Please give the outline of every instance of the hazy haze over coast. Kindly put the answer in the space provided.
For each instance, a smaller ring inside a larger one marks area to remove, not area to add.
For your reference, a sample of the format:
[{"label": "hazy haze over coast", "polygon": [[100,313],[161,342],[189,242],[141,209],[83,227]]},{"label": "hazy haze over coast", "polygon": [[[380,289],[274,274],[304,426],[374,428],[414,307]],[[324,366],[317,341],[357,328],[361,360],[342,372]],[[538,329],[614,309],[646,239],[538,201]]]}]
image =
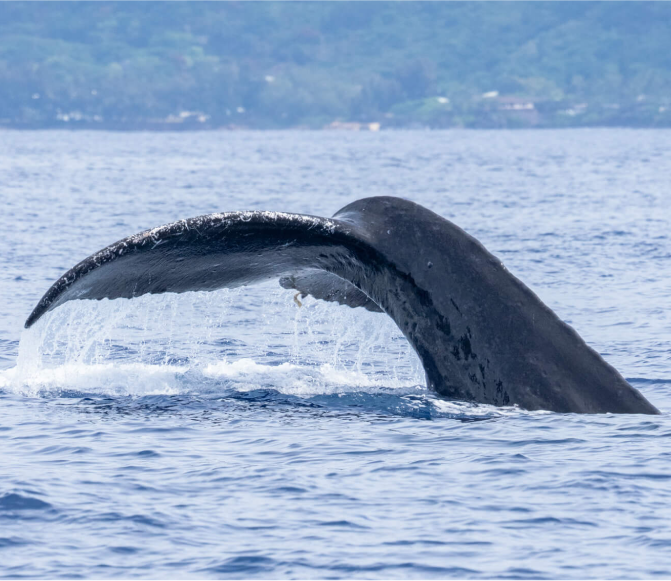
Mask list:
[{"label": "hazy haze over coast", "polygon": [[651,127],[671,125],[671,5],[666,3],[554,2],[407,3],[403,2],[319,3],[267,2],[262,3],[8,2],[0,3],[0,125],[8,127],[91,127],[126,129],[334,127],[356,129],[403,127],[525,127],[607,125]]}]

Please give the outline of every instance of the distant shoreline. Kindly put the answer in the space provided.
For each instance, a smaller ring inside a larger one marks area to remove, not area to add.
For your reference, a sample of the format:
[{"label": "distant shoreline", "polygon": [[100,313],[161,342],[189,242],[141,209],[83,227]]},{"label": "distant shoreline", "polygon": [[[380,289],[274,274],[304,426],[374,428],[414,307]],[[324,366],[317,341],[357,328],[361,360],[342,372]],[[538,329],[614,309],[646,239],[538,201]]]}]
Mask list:
[{"label": "distant shoreline", "polygon": [[384,127],[377,131],[322,128],[314,128],[302,126],[288,127],[254,127],[244,126],[232,128],[225,126],[181,126],[177,125],[163,126],[150,124],[146,125],[97,124],[46,124],[42,125],[24,124],[0,124],[0,130],[17,131],[105,131],[123,133],[176,133],[199,132],[261,132],[265,131],[280,132],[313,132],[336,133],[365,133],[420,131],[512,131],[529,130],[533,131],[573,129],[626,129],[639,130],[643,129],[658,130],[671,129],[671,124],[665,125],[643,125],[610,123],[610,124],[512,126],[504,127],[474,126],[435,127],[411,126],[400,126]]}]

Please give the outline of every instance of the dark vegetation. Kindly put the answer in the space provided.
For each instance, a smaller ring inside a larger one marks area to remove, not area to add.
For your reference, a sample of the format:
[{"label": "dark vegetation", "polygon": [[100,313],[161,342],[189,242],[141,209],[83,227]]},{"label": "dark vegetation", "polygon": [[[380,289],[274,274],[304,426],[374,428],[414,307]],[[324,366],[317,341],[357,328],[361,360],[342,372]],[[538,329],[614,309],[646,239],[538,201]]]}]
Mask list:
[{"label": "dark vegetation", "polygon": [[4,2],[0,4],[0,125],[19,127],[71,126],[127,128],[228,127],[322,127],[336,121],[365,124],[377,122],[383,127],[498,127],[598,125],[671,126],[671,2],[562,2],[457,2],[263,3],[103,2]]}]

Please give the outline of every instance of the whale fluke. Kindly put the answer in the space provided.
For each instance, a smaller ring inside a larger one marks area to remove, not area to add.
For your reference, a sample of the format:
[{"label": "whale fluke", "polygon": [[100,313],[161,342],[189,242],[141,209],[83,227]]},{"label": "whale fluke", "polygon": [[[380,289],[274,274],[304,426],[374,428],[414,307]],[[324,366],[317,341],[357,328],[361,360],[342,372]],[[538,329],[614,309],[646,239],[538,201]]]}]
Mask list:
[{"label": "whale fluke", "polygon": [[72,299],[132,298],[149,293],[208,291],[278,278],[283,286],[328,301],[385,313],[393,319],[417,353],[425,369],[427,385],[445,398],[503,406],[516,405],[524,409],[584,413],[660,413],[607,362],[476,240],[455,225],[416,203],[392,197],[373,197],[354,202],[328,218],[273,212],[239,212],[211,214],[177,222],[127,237],[83,260],[54,283],[29,316],[24,326],[31,327],[43,314]]}]

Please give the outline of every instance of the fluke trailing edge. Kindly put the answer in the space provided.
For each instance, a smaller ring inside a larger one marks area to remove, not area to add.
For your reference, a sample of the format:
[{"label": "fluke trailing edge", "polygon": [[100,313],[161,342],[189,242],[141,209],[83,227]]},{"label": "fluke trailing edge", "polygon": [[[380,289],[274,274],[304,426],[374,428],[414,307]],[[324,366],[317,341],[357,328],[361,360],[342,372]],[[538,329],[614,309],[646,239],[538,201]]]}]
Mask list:
[{"label": "fluke trailing edge", "polygon": [[450,222],[418,204],[392,197],[364,198],[345,207],[331,219],[275,212],[240,212],[213,214],[176,222],[128,237],[94,254],[67,272],[49,289],[26,321],[28,328],[46,312],[72,299],[132,298],[149,293],[207,291],[279,278],[282,286],[316,298],[385,313],[393,319],[417,353],[425,369],[427,385],[446,398],[504,406],[516,405],[529,410],[588,413],[659,413],[655,408],[607,363],[475,239]]}]

